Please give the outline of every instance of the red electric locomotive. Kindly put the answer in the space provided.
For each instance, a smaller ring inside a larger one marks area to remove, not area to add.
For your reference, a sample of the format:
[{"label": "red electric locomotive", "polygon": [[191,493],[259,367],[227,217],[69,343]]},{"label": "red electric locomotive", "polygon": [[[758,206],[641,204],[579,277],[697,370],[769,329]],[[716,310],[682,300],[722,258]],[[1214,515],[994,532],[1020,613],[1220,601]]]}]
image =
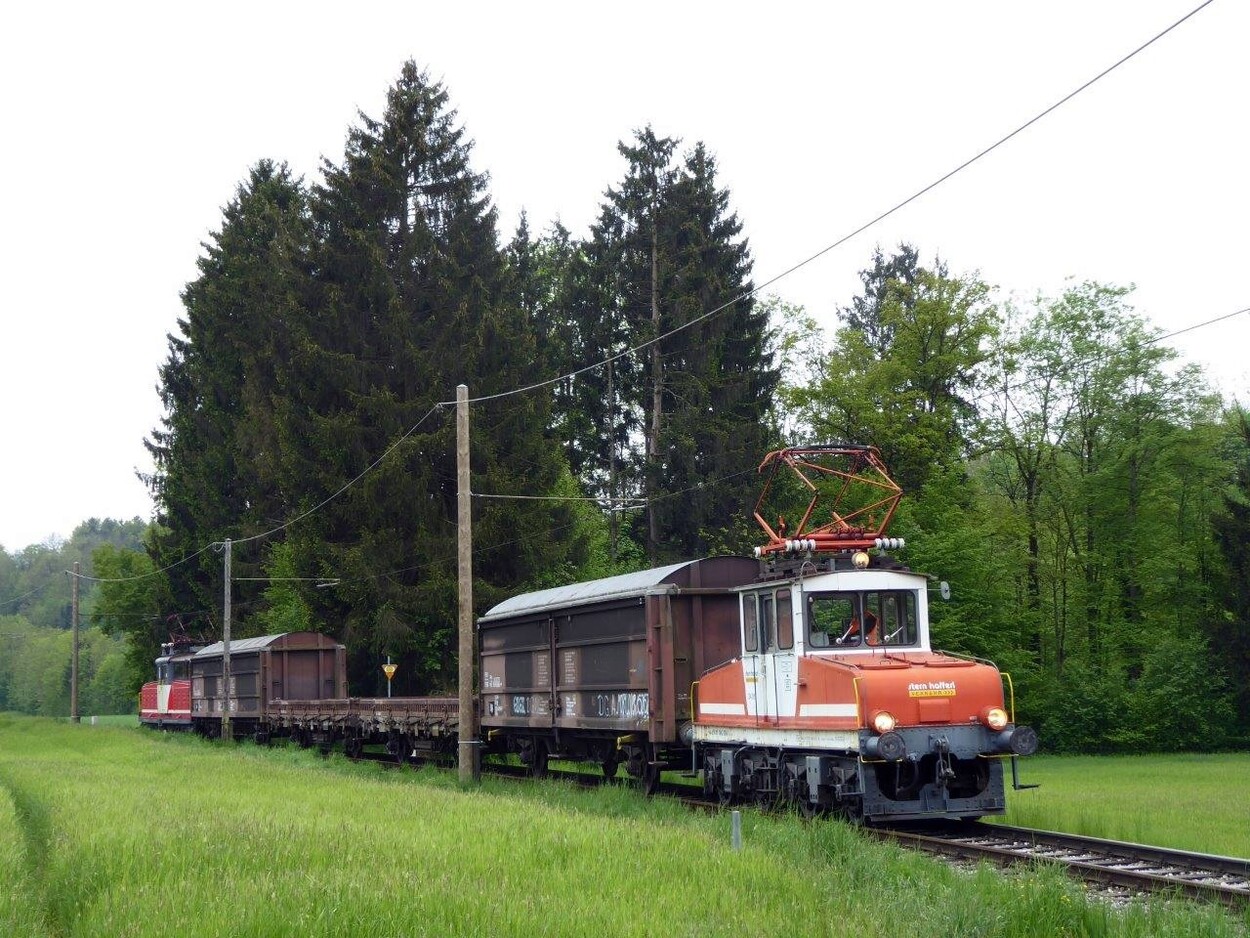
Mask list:
[{"label": "red electric locomotive", "polygon": [[155,728],[184,730],[192,727],[191,688],[191,661],[202,646],[183,636],[176,636],[162,646],[162,655],[156,659],[157,680],[143,684],[140,695],[140,723]]}]

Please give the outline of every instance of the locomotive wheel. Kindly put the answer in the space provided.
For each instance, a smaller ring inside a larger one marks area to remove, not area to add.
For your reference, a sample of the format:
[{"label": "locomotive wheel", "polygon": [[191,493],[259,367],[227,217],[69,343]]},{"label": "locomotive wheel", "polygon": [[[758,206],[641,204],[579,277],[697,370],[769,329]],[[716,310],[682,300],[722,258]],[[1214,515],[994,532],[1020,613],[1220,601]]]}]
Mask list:
[{"label": "locomotive wheel", "polygon": [[805,819],[812,819],[820,816],[824,810],[820,804],[812,801],[806,797],[802,797],[797,800],[800,815]]}]

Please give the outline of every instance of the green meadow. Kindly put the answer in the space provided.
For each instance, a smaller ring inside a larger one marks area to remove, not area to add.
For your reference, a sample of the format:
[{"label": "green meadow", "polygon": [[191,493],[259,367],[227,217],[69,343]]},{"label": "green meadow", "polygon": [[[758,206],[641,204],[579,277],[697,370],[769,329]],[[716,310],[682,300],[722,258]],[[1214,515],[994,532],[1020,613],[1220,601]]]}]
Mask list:
[{"label": "green meadow", "polygon": [[1039,756],[1020,761],[1020,782],[1041,784],[1039,789],[1010,793],[1005,823],[1238,857],[1250,857],[1250,753],[1124,756]]},{"label": "green meadow", "polygon": [[732,935],[939,934],[965,936],[1243,934],[1250,919],[1183,903],[1137,904],[1123,911],[1085,899],[1079,887],[1051,868],[1004,876],[990,868],[963,870],[887,845],[870,843],[841,823],[743,811],[744,850],[731,850],[728,815],[698,815],[667,799],[647,800],[626,785],[588,791],[557,781],[519,783],[488,778],[477,788],[461,789],[452,771],[395,771],[295,749],[211,744],[189,737],[0,714],[0,934],[20,936],[319,935]]}]

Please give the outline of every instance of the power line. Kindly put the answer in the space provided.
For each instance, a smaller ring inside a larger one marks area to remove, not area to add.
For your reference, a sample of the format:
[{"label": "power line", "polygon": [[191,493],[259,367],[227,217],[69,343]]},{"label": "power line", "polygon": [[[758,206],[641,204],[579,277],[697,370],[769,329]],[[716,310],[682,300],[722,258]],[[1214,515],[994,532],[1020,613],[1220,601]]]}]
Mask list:
[{"label": "power line", "polygon": [[162,568],[144,574],[128,577],[108,578],[91,576],[81,573],[75,574],[71,571],[64,571],[71,576],[76,576],[82,580],[103,583],[113,583],[132,582],[151,578],[175,568],[191,560],[210,549],[215,545],[209,544],[190,554]]},{"label": "power line", "polygon": [[471,498],[490,500],[523,500],[546,501],[590,501],[598,503],[607,502],[615,502],[632,503],[646,500],[633,497],[581,496],[545,495],[544,496],[528,495],[494,494],[470,493]]},{"label": "power line", "polygon": [[405,441],[433,414],[445,405],[440,402],[435,405],[401,436],[397,439],[378,457],[355,477],[343,485],[339,489],[316,505],[294,518],[265,532],[231,541],[235,546],[266,538],[291,526],[313,514],[354,486],[393,452],[401,444]]},{"label": "power line", "polygon": [[[932,182],[837,240],[750,290],[667,332],[595,363],[560,376],[511,390],[469,399],[469,403],[478,403],[529,392],[567,380],[649,347],[712,317],[763,290],[804,267],[883,221],[988,155],[1071,100],[1162,38],[1214,1],[1205,0],[1201,4],[1078,87],[1030,119]],[[441,402],[450,406],[454,401]]]},{"label": "power line", "polygon": [[[756,466],[717,479],[698,483],[683,489],[657,496],[649,500],[639,500],[638,504],[612,510],[635,510],[676,497],[689,494],[696,491],[713,487],[727,481],[758,472]],[[455,561],[454,555],[432,560],[413,566],[365,576],[340,579],[341,584],[365,582],[405,573],[417,572],[434,567],[451,563]],[[580,522],[574,521],[569,523],[547,528],[541,533],[512,539],[508,541],[496,542],[484,547],[477,548],[473,551],[474,557],[502,548],[522,544],[567,530]]]},{"label": "power line", "polygon": [[[1236,311],[1218,316],[1163,334],[1150,337],[1138,342],[1101,350],[1098,355],[1067,362],[1051,371],[1035,375],[1012,385],[1010,389],[1019,390],[1041,382],[1064,377],[1077,369],[1096,364],[1101,361],[1129,354],[1178,336],[1243,315],[1250,314],[1250,307],[1245,307]],[[967,403],[974,407],[980,402],[992,397],[996,397],[1002,392],[1009,393],[1009,388],[988,388],[980,393],[972,396]]]},{"label": "power line", "polygon": [[0,607],[6,606],[12,604],[16,604],[29,597],[45,589],[55,581],[55,577],[46,581],[42,584],[29,591],[14,598],[0,602]]}]

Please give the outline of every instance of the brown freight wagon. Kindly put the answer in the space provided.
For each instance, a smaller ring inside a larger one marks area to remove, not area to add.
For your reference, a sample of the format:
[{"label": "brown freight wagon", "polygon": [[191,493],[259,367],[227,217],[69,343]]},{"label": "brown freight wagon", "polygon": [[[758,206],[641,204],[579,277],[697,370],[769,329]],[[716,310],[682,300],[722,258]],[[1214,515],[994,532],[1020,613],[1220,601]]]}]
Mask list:
[{"label": "brown freight wagon", "polygon": [[293,700],[341,699],[347,695],[345,648],[322,633],[304,631],[242,639],[231,642],[231,685],[228,695],[223,685],[223,645],[220,641],[199,651],[191,659],[191,705],[193,725],[198,732],[212,736],[220,735],[222,714],[228,703],[234,736],[267,732],[265,722],[271,702],[284,699]]},{"label": "brown freight wagon", "polygon": [[736,657],[741,647],[737,587],[755,580],[758,564],[743,557],[713,557],[520,595],[497,605],[479,620],[480,674],[480,722],[487,751],[515,751],[536,775],[544,772],[549,756],[599,762],[610,777],[623,761],[630,773],[653,788],[662,768],[688,766],[691,685],[707,670]]}]

